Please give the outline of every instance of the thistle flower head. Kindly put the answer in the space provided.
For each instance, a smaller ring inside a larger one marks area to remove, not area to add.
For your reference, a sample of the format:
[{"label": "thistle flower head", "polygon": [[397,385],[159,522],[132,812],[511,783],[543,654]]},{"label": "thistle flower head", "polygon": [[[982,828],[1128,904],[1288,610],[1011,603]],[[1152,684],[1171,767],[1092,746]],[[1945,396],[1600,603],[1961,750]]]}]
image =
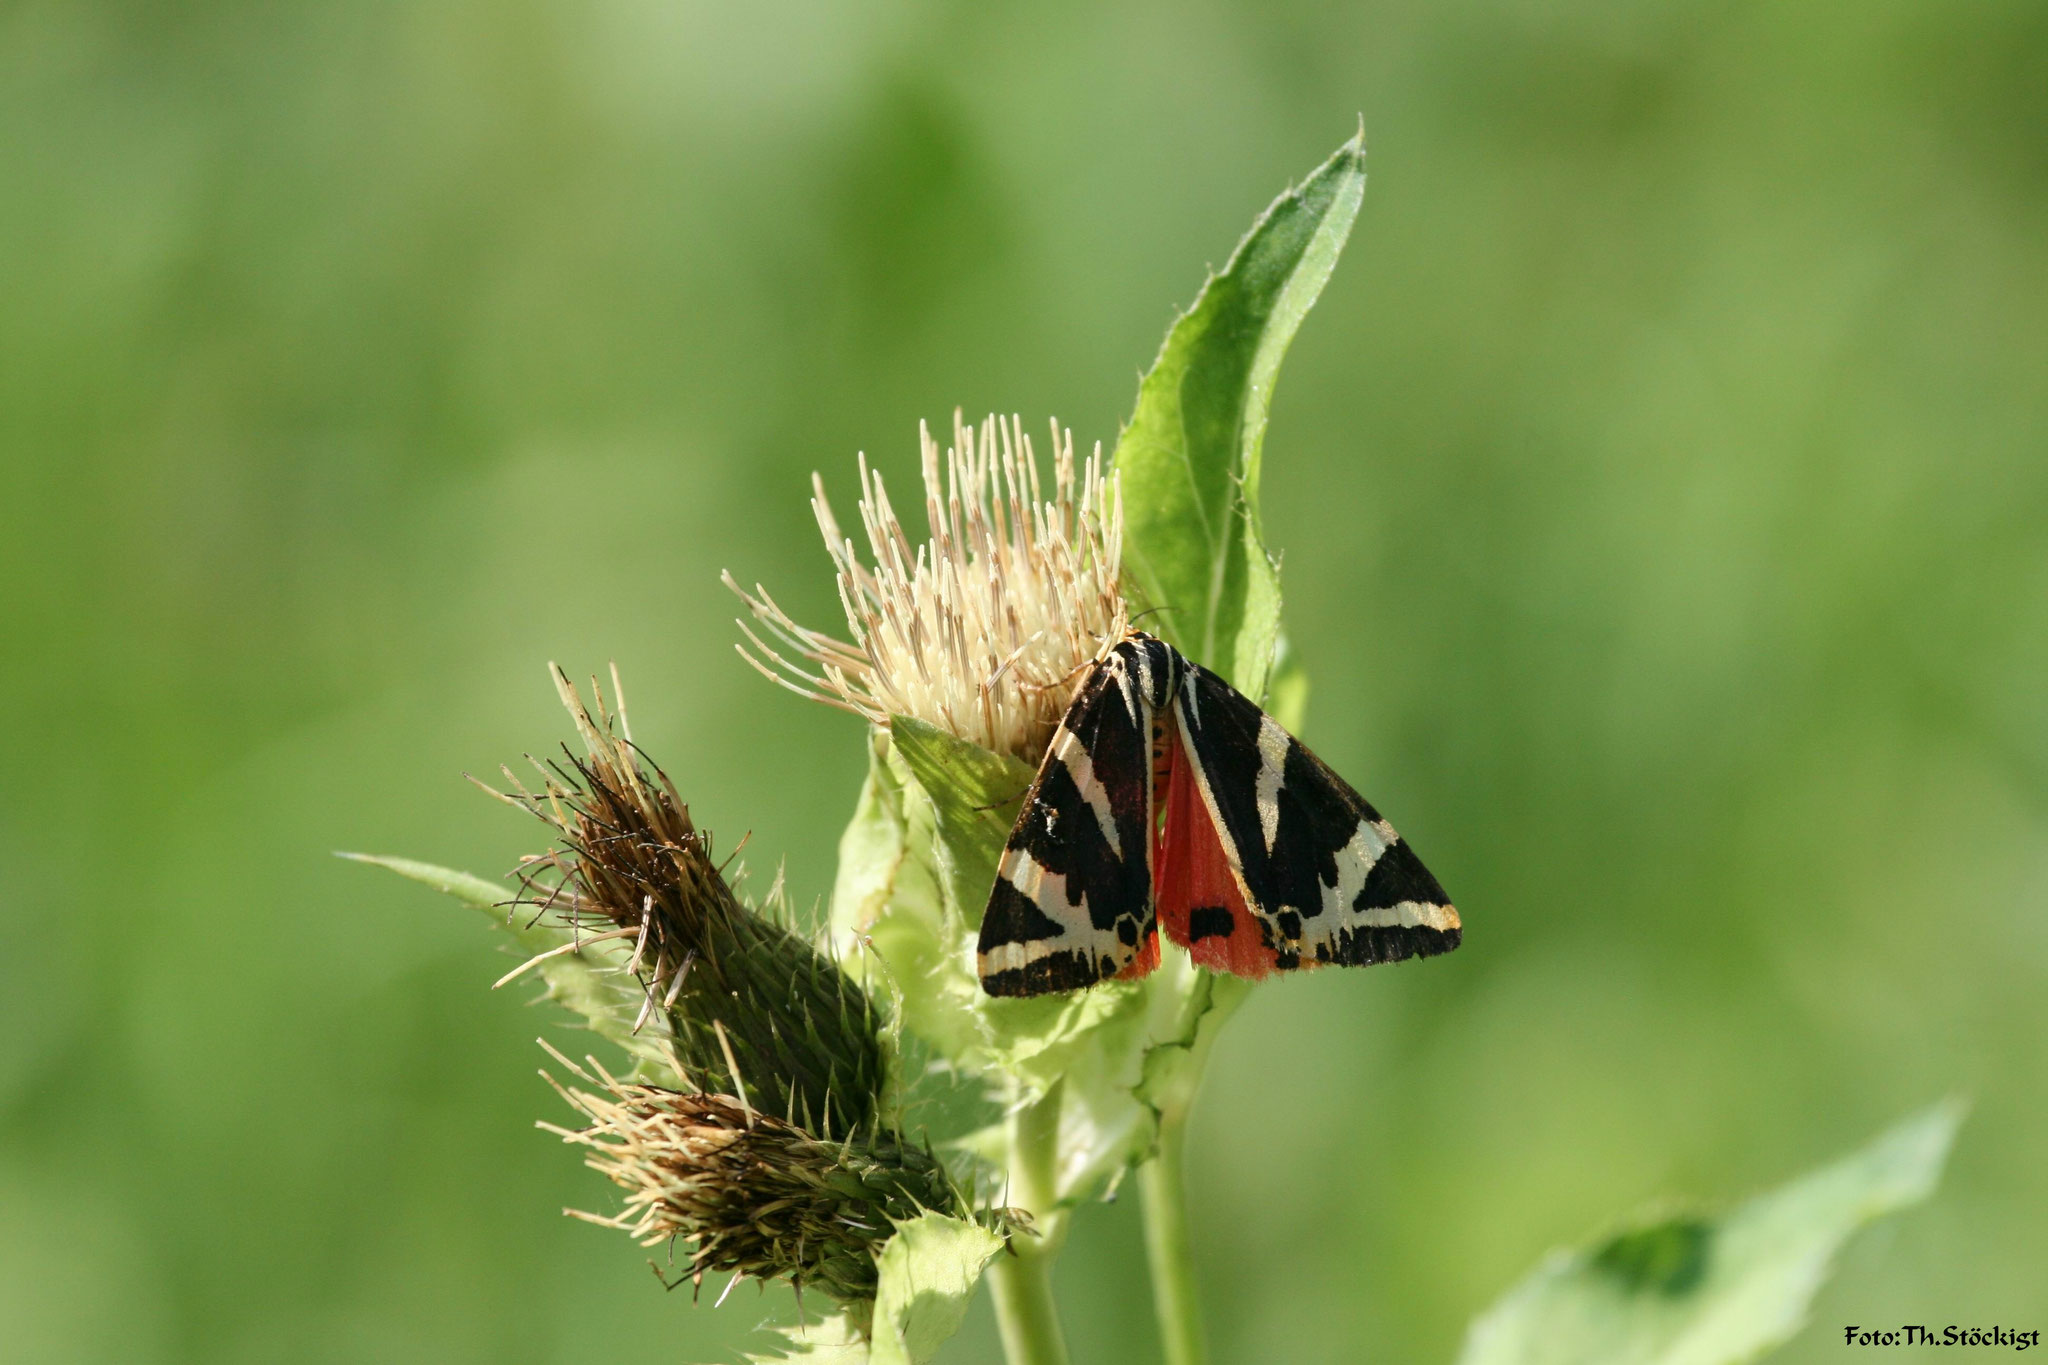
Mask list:
[{"label": "thistle flower head", "polygon": [[1071,435],[1053,424],[1053,489],[1046,499],[1033,449],[1019,419],[987,418],[976,432],[955,415],[952,445],[942,455],[927,429],[921,428],[923,481],[930,540],[913,546],[888,498],[882,478],[861,461],[861,518],[873,563],[863,563],[852,540],[843,536],[815,475],[813,509],[834,563],[851,642],[799,626],[758,585],[751,595],[726,576],[768,634],[789,652],[780,652],[741,622],[753,649],[739,650],[758,670],[795,691],[885,725],[892,714],[910,715],[991,750],[1037,761],[1057,724],[1078,670],[1123,636],[1128,621],[1120,590],[1121,508],[1114,476],[1105,479],[1100,448],[1077,470]]},{"label": "thistle flower head", "polygon": [[804,936],[741,903],[713,859],[709,836],[694,825],[672,782],[632,742],[622,708],[612,712],[593,685],[594,705],[588,708],[558,669],[555,681],[587,751],[547,765],[541,792],[517,783],[502,798],[537,815],[560,835],[557,847],[521,861],[522,905],[574,928],[580,941],[631,940],[628,965],[646,988],[641,1023],[656,1009],[666,1013],[675,1042],[675,1063],[691,1083],[749,1097],[766,1111],[825,1136],[844,1136],[870,1123],[883,1103],[886,1069],[879,1015],[867,994]]},{"label": "thistle flower head", "polygon": [[625,1231],[647,1247],[681,1237],[693,1245],[683,1276],[699,1284],[706,1272],[721,1271],[764,1280],[783,1277],[849,1304],[872,1299],[877,1289],[876,1253],[898,1222],[927,1210],[958,1213],[960,1198],[942,1166],[930,1152],[880,1130],[836,1142],[819,1140],[799,1127],[760,1113],[737,1096],[691,1094],[623,1082],[571,1066],[571,1072],[595,1089],[556,1087],[589,1122],[580,1130],[541,1125],[587,1150],[586,1163],[626,1191],[624,1209],[613,1217],[573,1211],[572,1216]]}]

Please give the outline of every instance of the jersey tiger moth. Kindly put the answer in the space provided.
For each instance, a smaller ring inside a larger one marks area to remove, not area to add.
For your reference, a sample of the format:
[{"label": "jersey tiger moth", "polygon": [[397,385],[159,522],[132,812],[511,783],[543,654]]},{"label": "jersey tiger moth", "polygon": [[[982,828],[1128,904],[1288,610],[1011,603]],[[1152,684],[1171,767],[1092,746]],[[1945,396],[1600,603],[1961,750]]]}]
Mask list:
[{"label": "jersey tiger moth", "polygon": [[1246,977],[1328,963],[1367,965],[1447,952],[1460,944],[1460,917],[1408,844],[1348,784],[1248,698],[1162,641],[1134,630],[1091,667],[1057,728],[1005,847],[980,930],[977,965],[982,986],[992,996],[1031,996],[1142,976],[1158,965],[1160,930],[1205,967]]}]

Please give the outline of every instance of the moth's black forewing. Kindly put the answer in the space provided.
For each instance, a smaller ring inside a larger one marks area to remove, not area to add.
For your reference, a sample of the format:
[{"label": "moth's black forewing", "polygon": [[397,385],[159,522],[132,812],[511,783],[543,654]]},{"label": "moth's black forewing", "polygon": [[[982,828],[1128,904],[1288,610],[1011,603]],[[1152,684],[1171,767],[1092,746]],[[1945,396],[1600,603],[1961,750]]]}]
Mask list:
[{"label": "moth's black forewing", "polygon": [[1150,848],[1152,822],[1151,699],[1142,683],[1165,647],[1155,641],[1126,640],[1092,670],[1070,705],[1034,780],[1005,850],[979,935],[983,987],[992,995],[1030,995],[1085,986],[1114,975],[1131,961],[1153,930]]},{"label": "moth's black forewing", "polygon": [[[1305,960],[1363,965],[1442,953],[1458,946],[1460,932],[1447,895],[1409,847],[1350,785],[1255,705],[1216,674],[1189,663],[1178,711],[1187,745],[1198,766],[1250,898],[1282,970]],[[1398,922],[1429,906],[1443,911],[1423,915],[1447,927]]]}]

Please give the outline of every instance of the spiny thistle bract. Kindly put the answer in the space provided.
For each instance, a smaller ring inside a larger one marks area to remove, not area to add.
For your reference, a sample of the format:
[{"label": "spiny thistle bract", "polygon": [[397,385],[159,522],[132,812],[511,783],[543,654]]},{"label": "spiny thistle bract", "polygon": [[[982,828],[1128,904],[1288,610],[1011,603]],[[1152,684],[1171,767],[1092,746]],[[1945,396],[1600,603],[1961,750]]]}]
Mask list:
[{"label": "spiny thistle bract", "polygon": [[853,542],[842,535],[815,474],[812,506],[834,565],[852,644],[796,624],[758,585],[751,595],[725,576],[766,631],[819,670],[808,672],[740,623],[755,651],[739,650],[759,672],[801,694],[887,725],[891,715],[909,715],[989,750],[1037,762],[1070,698],[1078,671],[1124,635],[1129,620],[1120,587],[1122,513],[1116,478],[1105,474],[1099,447],[1077,472],[1071,435],[1053,424],[1054,496],[1044,499],[1036,459],[1020,419],[987,418],[976,433],[956,412],[952,445],[942,458],[927,428],[920,427],[925,505],[932,538],[914,549],[887,496],[882,478],[861,461],[861,518],[875,563],[862,565]]},{"label": "spiny thistle bract", "polygon": [[509,793],[492,793],[540,817],[560,833],[559,847],[521,861],[522,906],[560,919],[588,940],[631,939],[631,965],[646,987],[642,1016],[664,1010],[672,1026],[678,1069],[692,1086],[744,1097],[753,1107],[825,1139],[841,1139],[870,1128],[881,1112],[888,1077],[878,1012],[866,992],[803,936],[740,903],[712,858],[708,834],[696,828],[670,780],[632,742],[622,708],[609,711],[594,684],[594,715],[558,668],[555,681],[588,753],[546,766],[540,793],[515,784]]},{"label": "spiny thistle bract", "polygon": [[596,1077],[556,1056],[576,1077],[602,1090],[556,1086],[566,1100],[591,1122],[580,1130],[540,1125],[589,1151],[586,1162],[627,1191],[623,1212],[610,1217],[571,1210],[573,1216],[627,1232],[648,1247],[683,1237],[694,1244],[681,1277],[700,1284],[707,1271],[761,1279],[787,1277],[800,1288],[815,1288],[850,1306],[874,1299],[877,1286],[876,1254],[899,1222],[929,1211],[959,1213],[961,1201],[944,1168],[932,1153],[880,1128],[829,1142],[727,1095],[687,1093],[618,1081],[598,1068]]}]

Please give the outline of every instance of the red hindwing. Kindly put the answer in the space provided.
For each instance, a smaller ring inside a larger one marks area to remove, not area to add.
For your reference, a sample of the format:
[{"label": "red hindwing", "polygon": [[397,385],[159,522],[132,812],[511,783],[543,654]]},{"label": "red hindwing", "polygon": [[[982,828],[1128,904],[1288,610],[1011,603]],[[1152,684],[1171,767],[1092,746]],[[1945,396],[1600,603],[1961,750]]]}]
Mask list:
[{"label": "red hindwing", "polygon": [[1257,979],[1273,971],[1278,956],[1266,942],[1241,882],[1224,847],[1216,818],[1202,792],[1199,770],[1186,751],[1177,723],[1169,716],[1163,736],[1164,768],[1171,770],[1166,783],[1165,818],[1152,863],[1159,925],[1171,940],[1187,948],[1194,962],[1209,969]]}]

